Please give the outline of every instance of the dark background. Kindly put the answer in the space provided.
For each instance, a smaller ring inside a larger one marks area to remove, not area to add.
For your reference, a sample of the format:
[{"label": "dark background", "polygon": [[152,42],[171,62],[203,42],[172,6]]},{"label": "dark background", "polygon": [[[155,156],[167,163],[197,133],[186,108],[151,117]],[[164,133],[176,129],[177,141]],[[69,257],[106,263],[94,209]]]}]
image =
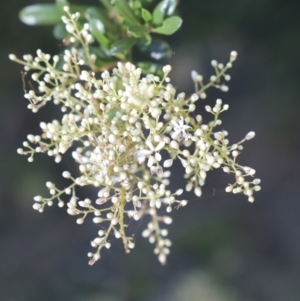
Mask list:
[{"label": "dark background", "polygon": [[[149,244],[140,235],[143,222],[137,224],[135,251],[126,256],[118,240],[109,251],[104,251],[102,260],[92,267],[88,266],[86,254],[90,249],[89,241],[93,239],[98,229],[90,221],[79,227],[73,218],[55,206],[40,214],[31,209],[33,195],[47,193],[44,184],[48,180],[63,184],[60,173],[69,166],[65,161],[58,165],[49,157],[39,155],[31,165],[15,152],[29,133],[39,133],[39,121],[49,121],[55,118],[51,103],[36,116],[26,109],[27,103],[22,94],[21,67],[8,60],[8,54],[34,53],[38,47],[46,52],[55,53],[60,49],[59,41],[54,40],[49,27],[27,27],[18,20],[18,11],[25,6],[36,2],[27,0],[2,0],[0,4],[0,144],[0,301],[58,301],[62,300],[87,301],[250,301],[300,301],[300,220],[299,177],[300,125],[298,118],[300,110],[300,60],[300,2],[295,0],[188,0],[180,2],[180,13],[184,21],[182,29],[170,41],[174,49],[171,78],[180,91],[193,92],[189,72],[195,68],[207,78],[212,74],[210,59],[226,62],[231,50],[237,50],[239,55],[233,69],[229,92],[210,91],[208,99],[198,104],[200,108],[219,97],[230,105],[230,110],[223,114],[223,128],[229,131],[231,141],[239,141],[250,129],[256,132],[256,138],[246,143],[239,162],[257,169],[257,176],[262,179],[262,191],[258,192],[254,204],[250,204],[243,195],[232,195],[224,192],[225,184],[233,180],[218,172],[211,173],[201,199],[189,194],[189,205],[173,214],[174,222],[169,229],[173,244],[168,263],[165,267],[160,266]],[[174,176],[172,183],[173,189],[183,182]]]}]

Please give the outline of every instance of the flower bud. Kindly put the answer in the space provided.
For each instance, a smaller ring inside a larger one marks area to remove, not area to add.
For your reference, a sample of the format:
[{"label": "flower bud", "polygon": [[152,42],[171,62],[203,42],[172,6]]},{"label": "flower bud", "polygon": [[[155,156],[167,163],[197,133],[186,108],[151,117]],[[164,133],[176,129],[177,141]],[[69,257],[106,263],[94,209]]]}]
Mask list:
[{"label": "flower bud", "polygon": [[255,137],[255,132],[254,131],[250,131],[245,137],[246,140],[249,140]]},{"label": "flower bud", "polygon": [[169,160],[165,160],[163,164],[164,167],[167,168],[172,166],[173,162],[173,160],[171,159],[167,159]]}]

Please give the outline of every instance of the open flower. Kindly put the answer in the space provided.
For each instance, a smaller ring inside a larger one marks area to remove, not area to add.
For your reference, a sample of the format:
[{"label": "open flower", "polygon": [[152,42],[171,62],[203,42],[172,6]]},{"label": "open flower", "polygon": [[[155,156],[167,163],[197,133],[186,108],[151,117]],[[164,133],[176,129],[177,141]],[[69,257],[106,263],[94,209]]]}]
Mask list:
[{"label": "open flower", "polygon": [[155,148],[153,145],[151,141],[147,140],[145,142],[149,148],[150,149],[144,149],[140,150],[137,152],[138,158],[139,163],[145,162],[144,161],[147,156],[149,159],[147,165],[149,168],[154,164],[155,160],[158,161],[162,160],[161,159],[161,156],[158,151],[162,149],[164,146],[165,144],[162,140]]},{"label": "open flower", "polygon": [[187,129],[192,128],[189,126],[184,124],[184,118],[182,117],[181,116],[178,122],[177,122],[173,120],[170,122],[173,124],[174,128],[174,133],[171,135],[172,139],[176,139],[181,132],[183,137],[186,141],[188,138],[188,136],[186,132]]}]

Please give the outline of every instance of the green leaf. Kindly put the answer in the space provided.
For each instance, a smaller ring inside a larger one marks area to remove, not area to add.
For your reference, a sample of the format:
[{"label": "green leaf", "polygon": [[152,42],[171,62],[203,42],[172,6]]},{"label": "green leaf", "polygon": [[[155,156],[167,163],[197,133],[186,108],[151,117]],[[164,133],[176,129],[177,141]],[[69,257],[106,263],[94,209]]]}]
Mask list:
[{"label": "green leaf", "polygon": [[157,1],[155,0],[140,0],[140,1],[142,5],[142,7],[144,7],[149,6],[153,1]]},{"label": "green leaf", "polygon": [[52,25],[57,23],[60,22],[62,13],[61,12],[56,5],[52,4],[36,4],[25,7],[21,10],[19,14],[19,17],[23,23],[33,26],[36,25]]},{"label": "green leaf", "polygon": [[101,68],[114,65],[116,62],[116,58],[112,57],[111,56],[106,50],[102,49],[99,47],[90,46],[89,48],[90,54],[95,54],[97,59],[96,60],[94,64],[95,67],[99,69],[100,68]]},{"label": "green leaf", "polygon": [[161,40],[155,39],[146,47],[140,47],[141,50],[149,54],[152,59],[158,60],[171,57],[172,53],[172,50],[170,46],[167,42]]},{"label": "green leaf", "polygon": [[142,7],[142,3],[138,0],[132,0],[128,2],[130,3],[129,4],[131,8],[135,11],[140,10]]},{"label": "green leaf", "polygon": [[[97,67],[97,68],[101,67],[106,66],[109,64],[110,64],[116,60],[115,58],[111,57],[111,54],[105,49],[99,47],[93,46],[89,46],[89,52],[91,55],[94,54],[96,55],[96,60],[97,61],[93,62],[93,67]],[[82,47],[80,47],[76,50],[78,50],[78,55],[84,60],[85,64],[86,65],[91,67],[85,51]]]},{"label": "green leaf", "polygon": [[164,20],[162,26],[155,28],[152,31],[157,33],[167,35],[171,35],[177,31],[180,27],[182,23],[182,19],[180,17],[176,16],[172,16]]},{"label": "green leaf", "polygon": [[115,55],[125,51],[126,50],[130,48],[135,44],[137,40],[134,38],[126,38],[128,39],[123,39],[116,42],[111,46],[110,53],[111,55]]},{"label": "green leaf", "polygon": [[91,54],[96,54],[97,59],[100,59],[102,62],[103,60],[107,62],[107,61],[112,62],[110,61],[115,61],[115,59],[111,57],[109,52],[105,49],[99,47],[91,46],[90,45],[89,50]]},{"label": "green leaf", "polygon": [[152,20],[152,16],[150,12],[147,10],[143,8],[142,7],[142,11],[141,12],[143,20],[147,23],[148,23]]},{"label": "green leaf", "polygon": [[147,28],[145,26],[139,25],[129,25],[127,31],[133,35],[135,37],[141,37],[145,35],[146,33],[147,35]]},{"label": "green leaf", "polygon": [[144,35],[140,38],[139,38],[138,42],[139,46],[141,49],[144,48],[150,44],[152,40],[152,38],[150,34],[147,33]]},{"label": "green leaf", "polygon": [[68,6],[70,5],[68,1],[66,0],[56,0],[55,3],[56,1],[56,5],[59,10],[63,11],[64,6]]},{"label": "green leaf", "polygon": [[113,5],[117,13],[124,19],[127,24],[134,25],[140,25],[139,21],[138,20],[129,6],[126,0],[116,0]]},{"label": "green leaf", "polygon": [[53,34],[56,39],[61,40],[62,40],[67,37],[68,33],[65,28],[65,24],[63,23],[59,23],[55,25],[53,29]]},{"label": "green leaf", "polygon": [[83,18],[86,11],[88,7],[89,6],[81,5],[70,5],[70,11],[73,13],[79,12],[81,15],[80,19],[81,18]]},{"label": "green leaf", "polygon": [[112,7],[113,8],[111,4],[111,0],[99,0],[100,4],[101,2],[102,4],[106,9],[110,11],[111,9],[112,11]]},{"label": "green leaf", "polygon": [[102,45],[107,48],[110,44],[110,40],[106,37],[105,32],[105,27],[103,23],[100,19],[91,18],[89,21],[90,30],[93,37],[97,40],[100,45]]},{"label": "green leaf", "polygon": [[87,8],[85,15],[88,21],[89,20],[93,18],[96,18],[101,20],[102,22],[104,18],[105,20],[106,18],[105,10],[97,7],[91,7]]},{"label": "green leaf", "polygon": [[156,6],[153,12],[153,22],[155,25],[159,25],[162,23],[166,16],[169,16],[173,14],[175,10],[177,3],[177,1],[175,0],[163,0]]},{"label": "green leaf", "polygon": [[86,9],[85,16],[88,21],[89,21],[92,19],[97,19],[101,21],[105,26],[107,33],[109,33],[116,32],[118,29],[115,23],[110,19],[108,17],[107,11],[103,9],[96,7],[90,7]]},{"label": "green leaf", "polygon": [[142,73],[145,74],[152,74],[160,76],[163,76],[163,72],[162,70],[163,66],[160,64],[149,62],[139,62],[138,61],[137,66],[142,69]]}]

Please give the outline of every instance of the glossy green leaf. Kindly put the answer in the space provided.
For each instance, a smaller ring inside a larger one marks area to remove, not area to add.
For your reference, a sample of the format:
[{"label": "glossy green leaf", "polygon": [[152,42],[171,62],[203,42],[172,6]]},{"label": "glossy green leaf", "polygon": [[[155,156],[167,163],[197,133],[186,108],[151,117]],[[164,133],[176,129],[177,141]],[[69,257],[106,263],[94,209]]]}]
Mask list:
[{"label": "glossy green leaf", "polygon": [[102,21],[107,18],[106,15],[106,11],[103,9],[96,7],[91,7],[87,8],[85,15],[88,21],[89,20],[93,18],[96,18],[101,20]]},{"label": "glossy green leaf", "polygon": [[160,76],[164,75],[162,70],[163,66],[161,64],[149,62],[139,62],[138,61],[137,66],[142,69],[142,73],[145,74],[154,74]]},{"label": "glossy green leaf", "polygon": [[131,8],[135,11],[140,10],[142,8],[142,4],[141,1],[137,0],[133,0],[129,1],[129,4]]},{"label": "glossy green leaf", "polygon": [[55,25],[53,29],[53,34],[56,39],[61,40],[62,40],[67,37],[68,33],[65,28],[65,24],[63,23],[59,23]]},{"label": "glossy green leaf", "polygon": [[174,13],[177,3],[177,1],[175,0],[163,0],[156,6],[153,12],[153,22],[155,25],[159,25],[162,23],[166,16],[170,16]]},{"label": "glossy green leaf", "polygon": [[150,55],[150,57],[156,60],[161,60],[159,59],[167,58],[171,57],[172,53],[172,50],[169,44],[166,42],[162,40],[154,39],[148,46],[143,48],[141,46],[140,49]]},{"label": "glossy green leaf", "polygon": [[129,6],[126,0],[116,0],[113,5],[114,8],[119,15],[124,19],[127,24],[134,25],[139,25],[139,21],[138,20],[134,14],[132,10]]},{"label": "glossy green leaf", "polygon": [[89,46],[89,50],[91,54],[95,54],[97,58],[94,64],[94,67],[98,68],[96,69],[107,68],[111,68],[108,66],[113,66],[116,62],[116,58],[112,57],[111,56],[109,52],[104,49],[103,48],[91,46],[90,48]]},{"label": "glossy green leaf", "polygon": [[138,43],[140,48],[144,48],[150,44],[152,40],[152,38],[150,34],[147,33],[144,35],[140,38],[139,37]]},{"label": "glossy green leaf", "polygon": [[110,43],[110,40],[106,37],[105,32],[105,27],[103,23],[100,19],[91,18],[89,21],[90,30],[93,37],[97,40],[99,44],[104,46],[105,47],[109,47]]},{"label": "glossy green leaf", "polygon": [[89,21],[92,19],[97,19],[101,21],[105,26],[107,33],[109,33],[116,32],[118,29],[115,23],[110,19],[109,18],[107,13],[105,9],[100,8],[96,7],[90,7],[86,9],[85,16],[88,21]]},{"label": "glossy green leaf", "polygon": [[101,47],[90,46],[89,49],[90,53],[92,54],[96,54],[97,59],[108,61],[114,61],[115,59],[111,57],[110,52],[105,49],[104,49]]},{"label": "glossy green leaf", "polygon": [[56,1],[56,5],[59,10],[63,11],[64,6],[68,6],[70,5],[68,1],[66,0],[56,0],[55,3]]},{"label": "glossy green leaf", "polygon": [[52,4],[36,4],[25,7],[21,10],[19,14],[19,17],[23,23],[33,26],[36,25],[52,25],[57,23],[60,22],[62,13],[61,12],[56,5]]},{"label": "glossy green leaf", "polygon": [[129,25],[127,31],[133,35],[131,36],[137,37],[141,37],[147,34],[147,28],[145,26],[139,25]]},{"label": "glossy green leaf", "polygon": [[[104,49],[99,47],[91,46],[89,48],[89,52],[91,55],[94,54],[96,55],[96,61],[92,64],[94,69],[94,67],[101,68],[101,67],[109,65],[111,62],[115,61],[115,58],[111,57],[110,53]],[[84,60],[85,64],[86,65],[91,67],[90,63],[86,55],[86,54],[85,50],[81,47],[77,49],[78,51],[78,55]]]},{"label": "glossy green leaf", "polygon": [[134,38],[129,38],[127,39],[123,39],[116,42],[111,46],[110,53],[111,55],[115,55],[119,53],[121,53],[130,48],[135,44],[137,40]]},{"label": "glossy green leaf", "polygon": [[180,17],[176,16],[172,16],[164,20],[162,26],[155,28],[152,31],[157,33],[166,35],[170,35],[176,32],[180,27],[182,23],[182,19]]},{"label": "glossy green leaf", "polygon": [[152,20],[152,16],[150,12],[147,10],[143,8],[142,7],[142,11],[141,12],[143,20],[147,23],[148,23]]}]

